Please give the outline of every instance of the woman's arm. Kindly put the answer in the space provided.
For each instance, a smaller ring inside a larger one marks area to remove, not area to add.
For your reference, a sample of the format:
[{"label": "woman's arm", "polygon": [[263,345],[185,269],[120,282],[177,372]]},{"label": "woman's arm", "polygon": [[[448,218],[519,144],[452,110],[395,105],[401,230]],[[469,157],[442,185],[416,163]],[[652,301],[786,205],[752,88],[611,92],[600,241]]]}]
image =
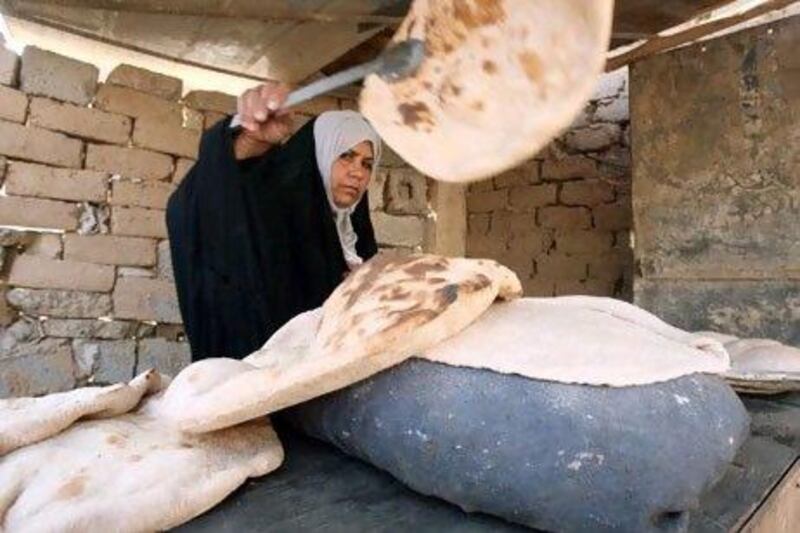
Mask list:
[{"label": "woman's arm", "polygon": [[237,121],[242,128],[235,138],[233,146],[234,155],[237,160],[243,160],[264,155],[274,146],[281,143],[291,132],[293,123],[292,115],[289,111],[280,109],[289,93],[288,86],[271,82],[257,86],[246,91],[237,99]]}]

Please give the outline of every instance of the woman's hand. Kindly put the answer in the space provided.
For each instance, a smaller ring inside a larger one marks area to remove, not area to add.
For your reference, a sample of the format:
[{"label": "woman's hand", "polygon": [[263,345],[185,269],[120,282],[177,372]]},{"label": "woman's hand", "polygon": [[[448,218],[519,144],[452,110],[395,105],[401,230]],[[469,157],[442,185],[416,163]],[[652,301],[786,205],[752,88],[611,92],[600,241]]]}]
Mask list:
[{"label": "woman's hand", "polygon": [[283,141],[292,131],[293,121],[291,113],[287,110],[279,110],[289,94],[289,88],[285,85],[273,82],[269,82],[245,91],[238,99],[237,109],[243,130],[237,137],[234,144],[234,150],[237,159],[245,159],[262,155],[275,145]]}]

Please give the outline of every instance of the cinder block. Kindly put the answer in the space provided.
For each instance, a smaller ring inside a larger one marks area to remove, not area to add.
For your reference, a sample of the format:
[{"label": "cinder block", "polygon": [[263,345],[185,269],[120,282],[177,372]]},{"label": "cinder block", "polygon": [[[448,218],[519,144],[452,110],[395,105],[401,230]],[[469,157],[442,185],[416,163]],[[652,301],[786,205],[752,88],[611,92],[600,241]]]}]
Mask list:
[{"label": "cinder block", "polygon": [[119,174],[125,177],[158,180],[171,176],[173,169],[172,158],[168,155],[141,149],[104,145],[89,144],[87,147],[86,168],[105,171],[114,174]]},{"label": "cinder block", "polygon": [[29,315],[38,316],[44,315],[53,317],[72,318],[95,318],[108,315],[112,308],[111,295],[102,293],[59,290],[48,290],[21,288],[13,288],[6,295],[6,299],[12,306]]},{"label": "cinder block", "polygon": [[114,68],[108,76],[105,84],[127,87],[142,92],[154,95],[160,98],[175,101],[179,100],[182,94],[182,80],[179,78],[165,75],[127,64],[121,64]]},{"label": "cinder block", "polygon": [[101,203],[106,201],[107,183],[108,179],[107,174],[99,171],[58,168],[43,165],[20,162],[13,162],[9,165],[6,183],[7,194],[14,195]]},{"label": "cinder block", "polygon": [[161,238],[167,238],[167,233],[165,217],[165,211],[161,210],[148,209],[133,207],[124,207],[114,206],[112,208],[111,221],[112,233],[119,235]]},{"label": "cinder block", "polygon": [[109,291],[113,288],[115,275],[113,267],[81,262],[49,259],[44,257],[24,254],[15,258],[11,265],[8,281],[10,285],[32,288],[55,289],[101,292]]},{"label": "cinder block", "polygon": [[198,152],[201,132],[198,130],[186,128],[178,124],[173,124],[168,121],[163,121],[158,118],[148,117],[143,117],[136,120],[133,132],[133,143],[141,147],[184,157],[196,159]]},{"label": "cinder block", "polygon": [[113,295],[115,317],[140,320],[151,320],[169,323],[181,323],[181,318],[177,298],[173,282],[163,280],[131,277],[118,279]]},{"label": "cinder block", "polygon": [[33,396],[69,390],[75,386],[75,371],[69,341],[54,339],[45,339],[36,343],[25,343],[18,346],[3,355],[0,359],[0,398]]},{"label": "cinder block", "polygon": [[81,105],[87,105],[94,97],[97,87],[98,69],[93,65],[45,50],[27,45],[23,52],[20,77],[22,90],[28,94],[44,96]]},{"label": "cinder block", "polygon": [[565,205],[584,206],[594,206],[611,202],[615,199],[614,189],[612,185],[606,182],[599,180],[584,180],[564,183],[559,194],[560,203]]},{"label": "cinder block", "polygon": [[145,181],[135,182],[127,180],[116,180],[112,182],[112,194],[109,203],[113,205],[146,207],[160,209],[165,209],[169,197],[175,189],[175,185],[166,182],[156,181]]},{"label": "cinder block", "polygon": [[43,128],[62,132],[87,139],[117,144],[127,144],[131,129],[131,119],[122,115],[109,113],[95,109],[60,103],[46,98],[34,97],[31,102],[30,109],[30,123]]},{"label": "cinder block", "polygon": [[179,103],[161,98],[153,95],[125,87],[107,84],[103,84],[97,92],[94,103],[94,107],[108,112],[120,114],[135,118],[149,117],[154,118],[180,126],[183,122],[182,107]]},{"label": "cinder block", "polygon": [[584,207],[548,206],[539,209],[538,219],[539,223],[542,227],[565,230],[576,229],[587,229],[591,227],[591,214],[590,210]]},{"label": "cinder block", "polygon": [[467,209],[469,213],[484,213],[506,209],[508,200],[508,190],[494,190],[483,192],[468,192],[467,197]]},{"label": "cinder block", "polygon": [[190,108],[206,111],[214,111],[227,114],[232,114],[236,112],[237,106],[237,97],[232,95],[216,91],[197,90],[187,93],[184,99],[184,103]]},{"label": "cinder block", "polygon": [[553,184],[542,184],[538,185],[516,186],[509,189],[509,200],[510,208],[515,211],[529,212],[534,210],[538,207],[555,204],[557,193],[557,185]]},{"label": "cinder block", "polygon": [[122,237],[110,235],[89,235],[68,234],[64,235],[64,257],[69,260],[112,265],[153,266],[156,262],[156,241],[152,239],[131,237]]},{"label": "cinder block", "polygon": [[4,119],[12,122],[25,123],[28,105],[28,98],[26,94],[15,89],[3,86],[0,86],[0,119]]},{"label": "cinder block", "polygon": [[78,205],[57,201],[14,197],[0,197],[0,225],[5,225],[67,230],[74,230],[78,227],[79,215]]},{"label": "cinder block", "polygon": [[4,121],[0,121],[0,153],[10,157],[40,162],[56,166],[81,168],[82,144],[80,140],[70,138],[62,134],[31,126],[26,127],[22,125]]}]

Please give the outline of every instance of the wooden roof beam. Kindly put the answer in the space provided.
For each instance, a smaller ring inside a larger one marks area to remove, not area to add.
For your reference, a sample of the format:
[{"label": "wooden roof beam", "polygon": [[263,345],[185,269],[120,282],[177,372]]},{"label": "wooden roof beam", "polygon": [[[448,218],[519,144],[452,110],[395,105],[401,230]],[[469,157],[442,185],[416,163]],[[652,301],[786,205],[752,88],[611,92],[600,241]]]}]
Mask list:
[{"label": "wooden roof beam", "polygon": [[6,0],[2,3],[13,9],[18,6],[41,4],[64,7],[96,9],[172,15],[257,19],[261,20],[277,20],[331,22],[343,21],[367,24],[397,25],[403,20],[412,0],[352,0],[347,8],[341,8],[342,2],[334,2],[330,0],[318,0],[314,3],[288,0],[152,0]]},{"label": "wooden roof beam", "polygon": [[610,57],[606,65],[606,71],[609,72],[647,57],[697,41],[703,38],[769,13],[787,7],[799,0],[766,0],[761,3],[741,12],[729,16],[698,23],[672,33],[656,35],[631,49]]}]

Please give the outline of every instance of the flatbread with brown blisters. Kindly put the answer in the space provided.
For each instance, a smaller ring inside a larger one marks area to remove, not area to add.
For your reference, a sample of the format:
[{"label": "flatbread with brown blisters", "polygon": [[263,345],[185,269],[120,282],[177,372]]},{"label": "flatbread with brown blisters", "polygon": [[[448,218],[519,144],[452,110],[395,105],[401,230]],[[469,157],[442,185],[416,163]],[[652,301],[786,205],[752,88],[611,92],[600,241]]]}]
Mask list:
[{"label": "flatbread with brown blisters", "polygon": [[521,163],[535,154],[571,123],[588,99],[603,68],[611,31],[613,0],[415,0],[408,15],[394,37],[394,42],[416,37],[426,43],[426,56],[415,75],[390,83],[376,75],[367,77],[360,99],[360,109],[384,139],[398,154],[424,174],[440,180],[460,182],[475,180],[498,174]]},{"label": "flatbread with brown blisters", "polygon": [[199,435],[185,435],[153,415],[147,404],[137,412],[101,420],[81,421],[56,436],[11,452],[0,460],[0,529],[7,533],[22,531],[104,531],[124,532],[168,530],[213,507],[250,477],[265,475],[278,467],[283,459],[283,449],[267,419],[263,418],[214,433]]},{"label": "flatbread with brown blisters", "polygon": [[703,332],[702,334],[719,340],[730,355],[731,367],[724,375],[727,382],[738,392],[768,395],[800,391],[800,348],[783,344],[774,340],[759,338],[744,338],[713,332]]},{"label": "flatbread with brown blisters", "polygon": [[[373,353],[381,352],[386,346],[400,341],[427,346],[453,334],[450,320],[460,323],[474,321],[497,297],[508,300],[521,296],[522,292],[516,274],[492,260],[451,258],[429,255],[394,257],[386,255],[377,258],[355,272],[324,304],[322,322],[317,338],[317,349],[325,353],[338,353],[349,350],[358,350]],[[434,342],[424,338],[416,340],[404,338],[413,331],[416,338],[420,336],[419,328],[443,316],[449,319],[440,325],[450,331],[436,331]],[[451,314],[464,314],[458,317],[450,318]]]},{"label": "flatbread with brown blisters", "polygon": [[108,418],[127,412],[136,407],[144,396],[161,390],[162,378],[154,369],[141,374],[128,383],[122,383],[104,387],[85,387],[66,392],[51,394],[41,397],[10,398],[0,400],[0,456],[20,447],[37,442],[56,434],[65,429],[81,418]]},{"label": "flatbread with brown blisters", "polygon": [[[392,366],[462,330],[483,313],[496,298],[515,298],[521,294],[520,282],[511,271],[493,261],[421,255],[406,257],[379,255],[359,268],[333,292],[322,308],[323,315],[316,343],[295,350],[271,349],[271,342],[243,361],[224,359],[207,359],[190,365],[180,373],[166,391],[158,408],[162,416],[173,421],[185,432],[204,432],[230,426],[313,398],[347,386]],[[280,330],[275,337],[283,336]]]}]

